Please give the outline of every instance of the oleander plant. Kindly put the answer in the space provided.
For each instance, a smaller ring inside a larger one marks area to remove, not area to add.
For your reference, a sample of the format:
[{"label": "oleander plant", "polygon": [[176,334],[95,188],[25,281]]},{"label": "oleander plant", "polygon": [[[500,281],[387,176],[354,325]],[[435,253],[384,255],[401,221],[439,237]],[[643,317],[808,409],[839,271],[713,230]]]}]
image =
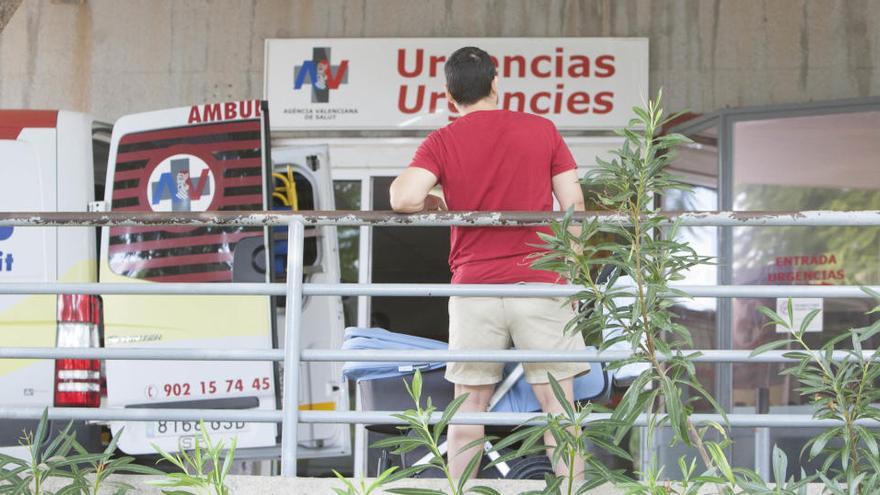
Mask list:
[{"label": "oleander plant", "polygon": [[[669,285],[684,278],[686,271],[712,260],[695,252],[691,246],[677,240],[679,223],[654,209],[654,198],[671,190],[689,190],[688,186],[666,170],[674,147],[690,141],[683,135],[659,132],[674,116],[664,117],[660,94],[644,108],[633,108],[635,116],[621,133],[625,142],[610,161],[598,160],[598,165],[584,179],[596,202],[618,218],[618,222],[575,222],[571,213],[552,225],[552,234],[542,236],[547,251],[535,260],[532,267],[555,271],[584,289],[571,299],[586,302],[565,331],[579,332],[605,349],[623,341],[635,352],[631,359],[609,364],[612,369],[634,363],[645,363],[649,369],[633,382],[611,415],[614,424],[627,425],[608,432],[618,442],[634,428],[637,418],[646,418],[648,445],[653,445],[660,427],[672,431],[672,444],[682,443],[696,453],[693,459],[679,459],[680,482],[672,484],[663,475],[669,470],[652,457],[635,478],[621,482],[621,472],[605,478],[631,494],[750,493],[805,494],[809,483],[821,480],[827,493],[878,494],[878,429],[866,427],[864,422],[880,420],[874,405],[880,397],[874,386],[880,373],[880,355],[863,353],[861,345],[880,331],[880,320],[865,328],[853,329],[828,343],[818,352],[811,351],[802,336],[817,313],[813,312],[795,329],[791,300],[785,317],[767,308],[760,308],[772,323],[789,330],[793,338],[776,341],[755,350],[754,355],[776,348],[796,346],[799,350],[786,354],[797,363],[783,372],[800,382],[799,392],[811,398],[814,419],[835,419],[841,423],[809,441],[805,447],[807,458],[823,460],[820,472],[786,478],[788,460],[782,450],[774,446],[772,457],[772,480],[763,479],[750,469],[732,468],[724,452],[732,443],[724,409],[700,383],[696,375],[690,330],[676,321],[672,306],[689,295]],[[692,420],[695,399],[703,399],[722,419],[721,423],[697,423]],[[601,283],[596,279],[601,267],[613,267],[612,275]],[[848,344],[844,360],[835,359],[832,351]],[[610,328],[620,329],[610,337],[602,332]],[[588,480],[584,487],[597,484]],[[590,424],[587,429],[603,426]]]},{"label": "oleander plant", "polygon": [[[122,433],[117,434],[101,453],[89,453],[78,441],[70,423],[50,439],[50,425],[48,417],[48,410],[44,410],[36,430],[23,432],[21,443],[28,451],[25,459],[0,453],[0,493],[23,495],[95,495],[105,493],[123,494],[135,490],[134,486],[112,477],[117,474],[162,475],[161,471],[148,466],[136,464],[133,457],[121,455],[117,452],[117,443]],[[47,481],[52,478],[60,480],[61,487],[52,492],[46,488]]]},{"label": "oleander plant", "polygon": [[172,454],[154,446],[162,461],[167,462],[179,471],[166,472],[149,466],[136,463],[135,458],[121,454],[117,449],[117,444],[125,429],[118,431],[101,453],[90,453],[78,442],[71,422],[54,435],[50,435],[51,428],[47,409],[43,413],[35,431],[24,431],[20,443],[28,451],[25,459],[0,453],[0,494],[27,495],[94,495],[110,493],[118,495],[136,491],[136,487],[115,475],[147,475],[152,478],[146,482],[157,487],[164,493],[170,495],[201,494],[227,495],[231,493],[226,481],[234,459],[235,441],[228,447],[221,441],[216,441],[211,438],[203,421],[199,422],[200,435],[191,451],[181,447],[179,453]]}]

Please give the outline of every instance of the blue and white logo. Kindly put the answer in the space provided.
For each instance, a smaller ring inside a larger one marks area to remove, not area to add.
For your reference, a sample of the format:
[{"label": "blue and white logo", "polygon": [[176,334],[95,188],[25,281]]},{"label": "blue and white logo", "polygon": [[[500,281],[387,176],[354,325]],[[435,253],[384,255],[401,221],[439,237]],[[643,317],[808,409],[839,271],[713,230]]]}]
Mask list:
[{"label": "blue and white logo", "polygon": [[208,165],[201,159],[193,155],[185,154],[178,154],[169,157],[160,162],[151,173],[148,183],[147,197],[151,209],[158,212],[181,211],[205,211],[210,207],[216,188],[214,176]]}]

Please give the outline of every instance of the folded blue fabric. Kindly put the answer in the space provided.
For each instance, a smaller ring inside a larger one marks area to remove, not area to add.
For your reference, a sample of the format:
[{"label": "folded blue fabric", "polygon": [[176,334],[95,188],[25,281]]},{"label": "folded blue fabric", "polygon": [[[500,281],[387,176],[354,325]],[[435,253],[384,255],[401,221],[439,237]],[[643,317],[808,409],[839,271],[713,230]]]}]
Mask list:
[{"label": "folded blue fabric", "polygon": [[[345,331],[342,349],[347,350],[381,350],[404,349],[429,350],[447,350],[447,344],[443,342],[426,338],[391,332],[381,328],[365,328],[349,327]],[[445,367],[446,363],[442,362],[420,363],[376,362],[345,362],[342,370],[344,377],[350,380],[361,381],[404,376],[414,373],[415,369],[420,369],[424,371]]]}]

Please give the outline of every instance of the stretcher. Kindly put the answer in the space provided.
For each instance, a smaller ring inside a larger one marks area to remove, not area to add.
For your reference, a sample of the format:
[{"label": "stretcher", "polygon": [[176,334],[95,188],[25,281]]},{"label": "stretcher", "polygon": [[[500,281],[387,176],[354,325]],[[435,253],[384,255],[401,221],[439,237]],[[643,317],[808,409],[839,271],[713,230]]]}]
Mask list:
[{"label": "stretcher", "polygon": [[[431,397],[432,403],[441,411],[453,398],[453,385],[442,378],[446,363],[440,362],[406,363],[388,362],[346,362],[343,367],[343,377],[356,383],[359,399],[357,405],[358,410],[402,410],[412,408],[413,404],[404,387],[402,381],[420,369],[423,377],[422,397]],[[379,328],[348,328],[345,332],[343,350],[447,350],[447,343],[431,339],[392,332]],[[540,405],[529,384],[525,381],[522,365],[509,363],[505,367],[504,378],[497,387],[490,401],[489,410],[496,412],[540,412]],[[612,377],[601,363],[591,363],[591,371],[574,379],[574,397],[579,401],[605,401],[610,394]],[[531,458],[496,464],[497,473],[504,478],[533,477],[539,479],[550,470],[549,463],[546,459]],[[401,433],[394,425],[367,425],[368,430],[389,435],[396,435]],[[401,458],[402,464],[420,465],[430,462],[431,455],[425,455],[410,462]],[[511,428],[488,428],[486,432],[497,435],[509,434]],[[485,449],[490,460],[496,459],[498,455],[487,442]],[[445,452],[446,445],[444,441],[440,447],[441,454]],[[387,453],[383,452],[379,459],[387,459]]]}]

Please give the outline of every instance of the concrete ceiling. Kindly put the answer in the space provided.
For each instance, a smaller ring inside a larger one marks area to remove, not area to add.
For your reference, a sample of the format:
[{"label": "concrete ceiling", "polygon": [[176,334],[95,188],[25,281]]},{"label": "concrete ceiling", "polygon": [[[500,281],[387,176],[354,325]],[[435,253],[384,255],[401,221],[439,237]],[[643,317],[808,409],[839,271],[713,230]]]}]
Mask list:
[{"label": "concrete ceiling", "polygon": [[11,18],[12,16],[24,0],[0,0],[0,32],[2,32]]}]

